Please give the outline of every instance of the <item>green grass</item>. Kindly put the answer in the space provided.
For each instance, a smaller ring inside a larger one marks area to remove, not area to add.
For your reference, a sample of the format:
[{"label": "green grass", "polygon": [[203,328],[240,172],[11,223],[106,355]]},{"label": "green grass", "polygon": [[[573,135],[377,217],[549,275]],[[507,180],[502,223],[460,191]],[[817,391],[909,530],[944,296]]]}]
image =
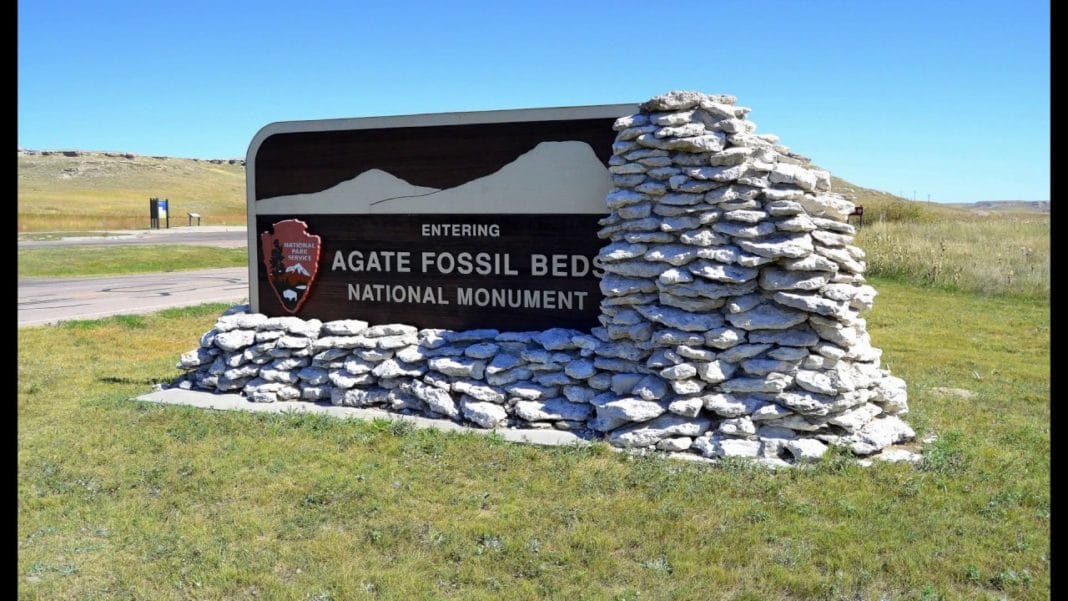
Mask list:
[{"label": "green grass", "polygon": [[952,219],[929,222],[879,222],[864,226],[856,237],[856,244],[866,251],[869,275],[888,277],[921,285],[947,289],[1040,298],[1048,298],[1050,291],[1050,223],[1048,215],[1032,214],[1028,217],[1003,216],[967,221]]},{"label": "green grass", "polygon": [[203,225],[241,225],[245,223],[245,174],[242,165],[175,158],[160,159],[146,156],[130,158],[106,156],[101,152],[75,157],[30,155],[20,154],[18,158],[18,232],[73,230],[140,229],[148,228],[148,202],[151,197],[168,198],[172,223],[185,223],[187,212],[201,213]]},{"label": "green grass", "polygon": [[247,252],[244,248],[232,249],[190,245],[145,245],[141,246],[72,247],[29,249],[18,249],[18,277],[68,277],[155,272],[165,272],[227,267],[239,267],[247,265]]},{"label": "green grass", "polygon": [[[1049,301],[927,289],[896,281],[873,279],[881,293],[868,320],[874,344],[884,349],[884,363],[910,383],[911,422],[921,435],[938,433],[923,465],[859,467],[836,454],[815,468],[771,472],[732,462],[716,467],[616,454],[599,445],[584,450],[507,444],[498,439],[421,431],[382,422],[346,422],[308,416],[265,416],[138,404],[126,399],[178,374],[172,365],[214,321],[222,307],[183,309],[138,318],[21,329],[18,334],[18,587],[22,599],[1002,599],[1047,599],[1050,595]],[[975,390],[975,399],[941,398],[927,391],[938,385]]]}]

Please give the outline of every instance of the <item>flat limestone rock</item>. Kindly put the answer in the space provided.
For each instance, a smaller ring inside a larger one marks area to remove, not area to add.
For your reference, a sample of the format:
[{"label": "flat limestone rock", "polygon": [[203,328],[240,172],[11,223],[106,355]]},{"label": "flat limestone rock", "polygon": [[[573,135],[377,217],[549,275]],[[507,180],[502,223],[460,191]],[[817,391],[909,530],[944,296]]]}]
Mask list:
[{"label": "flat limestone rock", "polygon": [[805,438],[790,440],[785,443],[785,448],[792,454],[795,461],[808,463],[818,461],[826,452],[828,448],[827,445],[815,439]]},{"label": "flat limestone rock", "polygon": [[801,324],[807,320],[808,316],[804,313],[780,307],[773,304],[766,303],[744,312],[726,315],[726,320],[733,326],[747,330],[766,330],[770,329],[779,330],[786,329]]},{"label": "flat limestone rock", "polygon": [[878,452],[891,445],[910,440],[915,437],[915,433],[906,423],[896,416],[892,415],[874,419],[867,424],[860,430],[846,439],[852,451],[859,455],[869,455]]},{"label": "flat limestone rock", "polygon": [[693,441],[691,448],[699,451],[703,456],[711,458],[743,457],[756,458],[761,455],[762,441],[733,438],[727,437],[717,431],[710,436],[698,438]]},{"label": "flat limestone rock", "polygon": [[810,234],[784,234],[780,233],[755,240],[739,239],[735,241],[741,249],[760,256],[774,259],[783,258],[800,258],[805,257],[812,253],[815,249]]},{"label": "flat limestone rock", "polygon": [[759,282],[761,288],[771,291],[794,290],[814,291],[829,283],[830,276],[827,272],[819,271],[809,272],[805,271],[783,270],[768,267],[761,270]]},{"label": "flat limestone rock", "polygon": [[559,397],[541,401],[521,401],[515,404],[516,414],[522,419],[533,422],[538,421],[556,421],[560,420],[575,421],[587,420],[592,411],[592,407],[587,404],[572,403],[564,398]]},{"label": "flat limestone rock", "polygon": [[[637,422],[645,422],[653,419],[665,413],[666,409],[665,404],[654,401],[648,401],[633,397],[626,397],[596,405],[596,417],[599,421],[599,430],[604,431],[613,429],[626,423]],[[609,424],[616,424],[614,427]]]},{"label": "flat limestone rock", "polygon": [[609,434],[609,441],[612,445],[626,448],[645,447],[651,446],[666,438],[683,436],[696,437],[708,431],[711,426],[711,421],[703,417],[688,418],[668,413],[647,422],[614,430]]},{"label": "flat limestone rock", "polygon": [[730,394],[720,393],[710,393],[701,397],[705,409],[725,418],[732,418],[752,415],[767,403],[753,397],[746,396],[738,397]]},{"label": "flat limestone rock", "polygon": [[694,332],[703,332],[721,327],[724,319],[717,313],[707,313],[699,314],[663,306],[640,306],[635,309],[649,320],[678,330]]}]

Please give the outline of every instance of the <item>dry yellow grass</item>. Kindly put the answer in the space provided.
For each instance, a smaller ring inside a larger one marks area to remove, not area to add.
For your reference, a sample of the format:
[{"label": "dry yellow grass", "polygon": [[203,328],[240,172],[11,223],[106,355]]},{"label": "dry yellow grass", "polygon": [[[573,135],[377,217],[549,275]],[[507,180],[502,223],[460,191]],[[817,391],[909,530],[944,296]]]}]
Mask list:
[{"label": "dry yellow grass", "polygon": [[1002,216],[967,221],[950,219],[931,222],[882,222],[866,225],[857,236],[856,243],[867,252],[868,274],[904,280],[925,286],[984,293],[1048,298],[1050,291],[1050,223],[1048,215],[1034,214],[1028,217]]},{"label": "dry yellow grass", "polygon": [[109,156],[103,153],[90,152],[75,156],[29,154],[20,152],[18,158],[18,231],[49,231],[148,228],[148,201],[150,197],[168,198],[172,223],[185,221],[187,212],[201,213],[205,225],[241,225],[245,223],[245,176],[241,163],[214,163],[203,160],[169,158]]}]

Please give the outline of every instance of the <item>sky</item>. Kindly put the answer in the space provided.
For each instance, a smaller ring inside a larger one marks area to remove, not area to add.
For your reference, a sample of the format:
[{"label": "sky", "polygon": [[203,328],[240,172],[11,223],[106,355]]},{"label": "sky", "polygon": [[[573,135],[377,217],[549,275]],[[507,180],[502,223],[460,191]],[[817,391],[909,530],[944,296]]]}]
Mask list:
[{"label": "sky", "polygon": [[256,131],[274,121],[605,104],[638,103],[674,88],[735,95],[761,133],[775,133],[785,145],[854,184],[922,200],[959,203],[986,200],[1050,200],[1050,5],[1044,1],[775,0],[679,2],[554,0],[531,2],[410,1],[401,2],[233,0],[209,2],[18,0],[18,143],[21,148],[101,150],[196,158],[243,158]]}]

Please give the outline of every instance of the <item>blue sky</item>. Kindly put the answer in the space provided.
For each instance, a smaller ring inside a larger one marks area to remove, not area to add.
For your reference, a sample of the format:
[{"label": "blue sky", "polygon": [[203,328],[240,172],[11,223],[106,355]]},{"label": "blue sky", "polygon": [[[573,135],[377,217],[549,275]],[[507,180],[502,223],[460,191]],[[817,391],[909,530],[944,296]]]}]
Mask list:
[{"label": "blue sky", "polygon": [[1049,2],[870,1],[614,2],[325,2],[203,2],[20,0],[18,4],[18,144],[25,148],[107,150],[198,158],[242,158],[255,132],[272,121],[636,102],[675,88],[736,95],[762,133],[776,133],[786,145],[855,184],[937,202],[1050,199],[1050,12]]}]

